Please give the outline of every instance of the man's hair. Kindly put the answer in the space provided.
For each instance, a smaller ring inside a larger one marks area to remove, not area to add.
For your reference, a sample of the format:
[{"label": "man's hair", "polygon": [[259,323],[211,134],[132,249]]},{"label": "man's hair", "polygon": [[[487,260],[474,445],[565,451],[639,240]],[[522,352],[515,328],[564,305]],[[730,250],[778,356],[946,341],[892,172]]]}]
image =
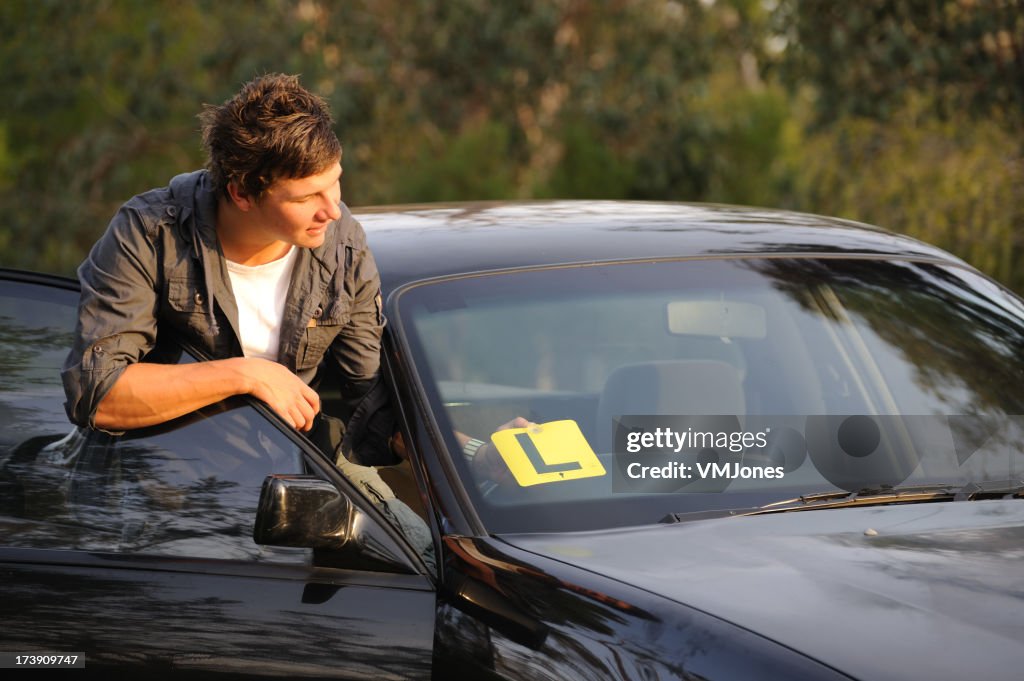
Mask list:
[{"label": "man's hair", "polygon": [[254,199],[261,198],[269,186],[279,179],[301,178],[321,173],[341,157],[341,145],[333,129],[333,121],[325,101],[300,85],[297,75],[269,74],[257,78],[244,85],[240,92],[220,106],[206,105],[200,115],[203,145],[208,155],[207,166],[215,189],[226,194],[228,184],[233,182]]}]

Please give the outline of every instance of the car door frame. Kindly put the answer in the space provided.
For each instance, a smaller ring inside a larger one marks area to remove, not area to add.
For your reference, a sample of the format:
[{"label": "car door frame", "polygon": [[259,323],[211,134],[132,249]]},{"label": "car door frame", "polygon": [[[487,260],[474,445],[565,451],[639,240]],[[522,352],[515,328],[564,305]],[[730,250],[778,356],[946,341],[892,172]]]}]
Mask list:
[{"label": "car door frame", "polygon": [[[0,546],[0,574],[6,594],[0,609],[7,633],[0,645],[9,652],[65,650],[84,653],[88,668],[106,667],[172,677],[219,678],[225,675],[275,672],[294,676],[327,674],[335,678],[429,677],[432,663],[436,593],[435,580],[401,536],[306,439],[284,425],[263,405],[249,398],[246,402],[299,448],[305,461],[372,519],[375,539],[405,564],[407,572],[383,573],[331,567],[316,557],[310,565],[299,565]],[[0,269],[0,283],[15,282],[75,292],[79,284],[63,277]]]}]

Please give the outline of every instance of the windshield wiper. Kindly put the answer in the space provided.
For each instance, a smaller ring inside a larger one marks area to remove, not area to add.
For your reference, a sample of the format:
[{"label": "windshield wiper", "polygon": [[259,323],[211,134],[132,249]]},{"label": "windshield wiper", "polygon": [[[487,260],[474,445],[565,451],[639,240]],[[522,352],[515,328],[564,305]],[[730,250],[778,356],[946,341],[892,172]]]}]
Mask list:
[{"label": "windshield wiper", "polygon": [[1024,498],[1024,480],[1018,479],[1011,480],[971,482],[963,486],[957,493],[956,500],[968,500],[1014,498]]},{"label": "windshield wiper", "polygon": [[676,523],[699,520],[811,510],[892,504],[937,502],[942,501],[970,501],[986,499],[1024,498],[1024,480],[1012,479],[1000,481],[971,482],[961,486],[950,484],[929,484],[895,487],[885,485],[874,488],[864,488],[854,492],[840,490],[808,494],[756,507],[713,509],[669,514],[660,520],[661,523]]},{"label": "windshield wiper", "polygon": [[754,515],[795,511],[906,503],[915,503],[945,501],[967,501],[983,499],[1024,498],[1024,480],[1016,480],[973,482],[959,487],[951,484],[933,484],[897,487],[885,486],[874,488],[865,488],[854,492],[836,491],[811,494],[768,504],[738,515]]}]

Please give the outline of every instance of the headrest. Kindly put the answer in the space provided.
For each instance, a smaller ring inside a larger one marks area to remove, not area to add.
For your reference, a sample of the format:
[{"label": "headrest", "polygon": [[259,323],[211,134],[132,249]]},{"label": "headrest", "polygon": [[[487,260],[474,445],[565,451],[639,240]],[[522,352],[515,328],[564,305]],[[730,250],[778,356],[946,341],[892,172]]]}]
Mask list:
[{"label": "headrest", "polygon": [[725,362],[710,360],[670,360],[620,366],[608,376],[599,400],[597,417],[598,441],[602,451],[611,451],[612,419],[624,415],[727,415],[744,416],[746,411],[743,387],[738,369]]}]

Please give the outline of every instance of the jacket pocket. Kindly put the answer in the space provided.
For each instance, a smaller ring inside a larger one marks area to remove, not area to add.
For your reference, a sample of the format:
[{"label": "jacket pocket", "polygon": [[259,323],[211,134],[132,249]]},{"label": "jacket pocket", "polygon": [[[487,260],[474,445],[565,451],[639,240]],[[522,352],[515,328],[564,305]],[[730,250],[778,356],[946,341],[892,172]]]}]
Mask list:
[{"label": "jacket pocket", "polygon": [[168,278],[168,303],[172,309],[181,312],[202,312],[205,308],[205,297],[200,288],[198,282],[182,277]]},{"label": "jacket pocket", "polygon": [[338,298],[325,308],[320,307],[308,323],[303,336],[302,345],[299,349],[297,369],[308,369],[316,367],[323,359],[330,345],[350,319],[349,305],[347,300]]},{"label": "jacket pocket", "polygon": [[167,303],[172,324],[180,330],[187,330],[201,334],[207,333],[209,325],[206,316],[208,302],[200,284],[194,280],[182,277],[168,278],[167,289]]}]

